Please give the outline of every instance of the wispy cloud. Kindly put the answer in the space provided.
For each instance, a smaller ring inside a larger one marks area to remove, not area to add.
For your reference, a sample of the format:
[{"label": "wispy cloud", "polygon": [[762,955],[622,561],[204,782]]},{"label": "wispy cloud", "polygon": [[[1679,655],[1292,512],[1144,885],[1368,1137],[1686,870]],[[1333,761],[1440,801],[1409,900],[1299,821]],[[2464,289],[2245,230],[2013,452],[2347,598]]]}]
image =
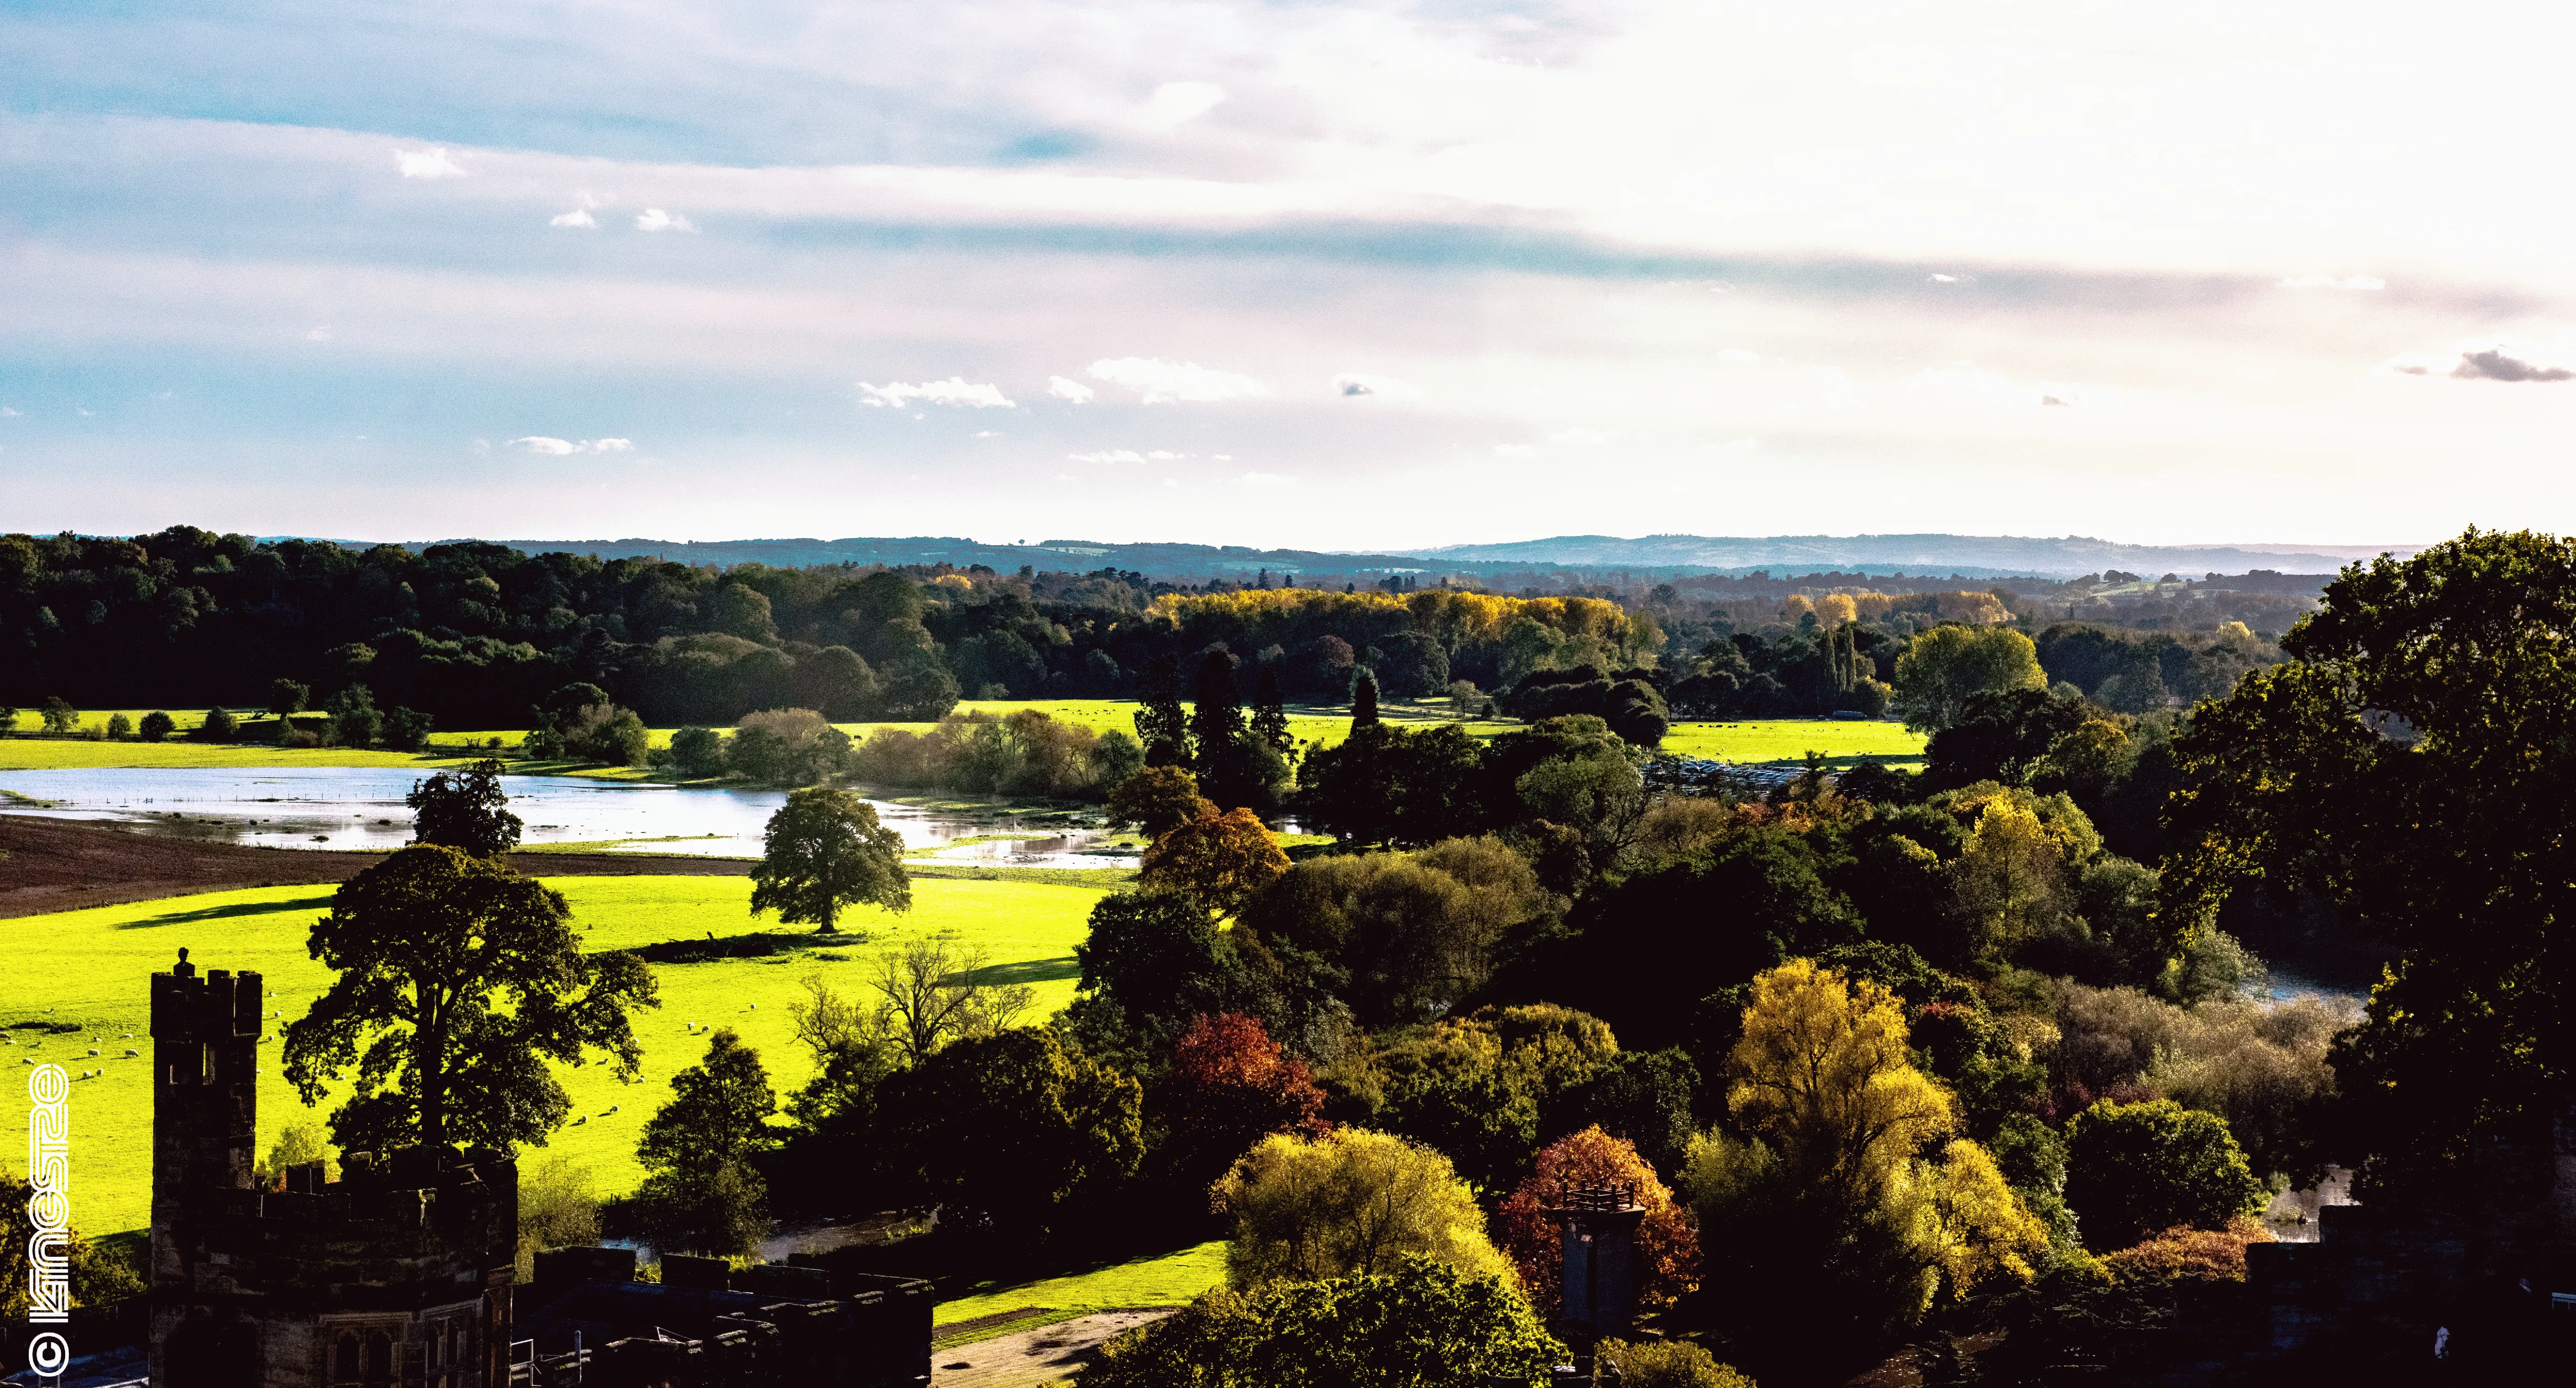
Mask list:
[{"label": "wispy cloud", "polygon": [[2316,289],[2355,292],[2376,292],[2386,289],[2386,282],[2380,278],[2368,276],[2339,276],[2312,274],[2285,278],[2278,281],[2278,287],[2297,290],[2311,290]]},{"label": "wispy cloud", "polygon": [[675,231],[693,234],[697,230],[686,216],[676,215],[659,208],[649,208],[635,218],[636,229],[645,232]]},{"label": "wispy cloud", "polygon": [[332,340],[333,334],[329,326],[317,325],[307,330],[304,336],[307,341],[318,342],[326,342]]},{"label": "wispy cloud", "polygon": [[1346,397],[1372,398],[1390,401],[1409,401],[1421,398],[1421,389],[1406,382],[1392,377],[1359,373],[1342,373],[1334,377],[1332,383],[1337,394]]},{"label": "wispy cloud", "polygon": [[466,176],[468,171],[452,159],[445,148],[434,148],[426,150],[412,151],[397,150],[393,152],[401,178],[432,180]]},{"label": "wispy cloud", "polygon": [[1964,363],[1948,367],[1924,369],[1914,379],[1922,386],[1978,397],[1996,405],[2012,407],[2032,406],[2065,408],[2109,404],[2117,400],[2116,392],[2068,382],[2020,382]]},{"label": "wispy cloud", "polygon": [[1176,363],[1155,359],[1129,357],[1094,361],[1086,371],[1091,377],[1138,391],[1142,403],[1207,402],[1262,398],[1272,394],[1267,384],[1241,374],[1200,367],[1194,363]]},{"label": "wispy cloud", "polygon": [[1225,99],[1226,93],[1222,86],[1204,81],[1176,81],[1162,84],[1154,91],[1149,104],[1153,117],[1160,123],[1177,126],[1203,115]]},{"label": "wispy cloud", "polygon": [[914,401],[950,407],[992,408],[1015,408],[1015,404],[992,383],[969,383],[961,377],[952,377],[945,380],[911,384],[895,382],[880,386],[862,381],[858,383],[862,403],[871,407],[904,408]]},{"label": "wispy cloud", "polygon": [[1094,464],[1139,463],[1145,461],[1144,456],[1136,451],[1123,449],[1075,453],[1067,455],[1070,460]]},{"label": "wispy cloud", "polygon": [[1266,489],[1287,488],[1297,485],[1297,479],[1289,475],[1258,471],[1243,473],[1239,480],[1243,486]]},{"label": "wispy cloud", "polygon": [[630,439],[616,437],[576,441],[547,436],[529,436],[510,440],[510,444],[531,453],[550,456],[631,452],[634,446]]},{"label": "wispy cloud", "polygon": [[1097,394],[1092,387],[1059,375],[1049,376],[1047,396],[1077,404],[1089,402]]},{"label": "wispy cloud", "polygon": [[2552,383],[2576,379],[2576,367],[2571,367],[2571,354],[2542,347],[2487,339],[2460,343],[2444,354],[2404,353],[2383,364],[2383,369],[2400,374],[2420,376],[2441,375],[2460,380],[2485,380],[2510,383]]},{"label": "wispy cloud", "polygon": [[598,223],[587,208],[578,208],[552,217],[549,221],[549,226],[561,228],[595,229]]},{"label": "wispy cloud", "polygon": [[1618,436],[1614,433],[1587,427],[1576,427],[1563,430],[1549,436],[1548,441],[1552,443],[1586,447],[1596,447],[1610,443]]}]

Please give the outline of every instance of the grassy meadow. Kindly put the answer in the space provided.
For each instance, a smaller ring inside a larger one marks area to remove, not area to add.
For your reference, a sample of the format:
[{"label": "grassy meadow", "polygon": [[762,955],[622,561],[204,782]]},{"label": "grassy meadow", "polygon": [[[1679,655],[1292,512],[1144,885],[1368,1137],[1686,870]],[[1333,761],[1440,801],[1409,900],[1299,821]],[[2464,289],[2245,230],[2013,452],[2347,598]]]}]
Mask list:
[{"label": "grassy meadow", "polygon": [[[436,766],[478,754],[493,740],[514,749],[527,733],[514,729],[435,733],[428,753],[412,754],[332,748],[282,749],[266,742],[219,745],[174,741],[157,744],[21,737],[0,738],[0,770],[129,767]],[[1675,723],[1662,748],[1679,754],[1740,763],[1796,762],[1812,749],[1845,764],[1867,757],[1912,764],[1922,756],[1924,738],[1890,722],[1780,718]],[[1099,731],[1133,731],[1137,703],[1131,700],[961,701],[957,711],[1002,715],[1028,708]],[[1303,745],[1334,746],[1348,734],[1348,709],[1297,704],[1289,709],[1291,734]],[[1446,700],[1389,701],[1381,707],[1386,721],[1408,726],[1430,726],[1453,720]],[[834,725],[859,741],[880,727],[922,733],[936,726],[928,723],[846,723]],[[1471,734],[1484,739],[1522,725],[1510,720],[1478,719],[1464,724]],[[565,764],[559,769],[570,774],[637,777],[640,771]],[[204,710],[169,710],[183,733],[202,723]],[[112,711],[83,711],[83,727],[102,727]],[[666,748],[676,727],[651,729],[651,746]],[[143,710],[125,710],[127,718],[139,722]]]},{"label": "grassy meadow", "polygon": [[1775,718],[1711,722],[1676,722],[1662,744],[1663,750],[1681,755],[1737,763],[1799,762],[1811,749],[1842,765],[1875,758],[1897,765],[1919,765],[1927,738],[1895,722]]},{"label": "grassy meadow", "polygon": [[1225,1281],[1226,1242],[1218,1240],[1163,1254],[1136,1258],[1073,1274],[1006,1286],[982,1285],[933,1307],[935,1327],[1031,1308],[1040,1308],[1044,1314],[984,1329],[971,1338],[983,1338],[1108,1310],[1183,1304]]},{"label": "grassy meadow", "polygon": [[[101,1068],[103,1075],[73,1083],[70,1104],[75,1224],[98,1235],[148,1223],[151,1125],[147,974],[169,968],[183,945],[200,967],[259,971],[283,1015],[263,1042],[259,1133],[263,1155],[285,1126],[323,1116],[300,1105],[280,1074],[280,1030],[325,989],[329,972],[308,958],[304,942],[311,922],[328,907],[331,888],[305,886],[211,893],[4,921],[10,943],[0,961],[0,1027],[37,1020],[85,1024],[78,1036],[12,1029],[0,1065],[50,1059],[72,1072]],[[914,910],[901,916],[863,909],[839,937],[787,955],[656,966],[663,1006],[636,1018],[646,1057],[640,1082],[621,1086],[603,1066],[563,1071],[579,1122],[524,1159],[562,1153],[590,1169],[602,1196],[630,1192],[643,1178],[633,1154],[642,1123],[666,1100],[672,1075],[704,1056],[706,1026],[731,1026],[758,1050],[782,1096],[810,1078],[810,1058],[794,1039],[789,1009],[808,973],[820,972],[846,994],[864,990],[873,956],[926,935],[988,950],[995,980],[1029,983],[1046,1014],[1070,1002],[1077,974],[1071,947],[1087,933],[1087,913],[1107,887],[979,877],[916,877]],[[782,930],[774,917],[751,918],[747,878],[642,876],[558,878],[590,951]],[[24,1150],[26,1116],[22,1107],[0,1111],[0,1151]]]}]

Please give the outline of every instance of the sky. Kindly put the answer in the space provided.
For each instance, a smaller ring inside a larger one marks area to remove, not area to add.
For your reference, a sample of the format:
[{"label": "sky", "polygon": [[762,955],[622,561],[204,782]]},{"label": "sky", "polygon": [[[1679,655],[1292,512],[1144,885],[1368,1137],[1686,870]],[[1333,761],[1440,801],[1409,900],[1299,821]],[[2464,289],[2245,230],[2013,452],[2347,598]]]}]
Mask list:
[{"label": "sky", "polygon": [[949,535],[1392,549],[1575,533],[2088,535],[2140,543],[2433,541],[2469,525],[2576,529],[2576,302],[2562,65],[2576,11],[2508,5],[1633,0],[1473,3],[784,3],[140,1],[0,6],[0,530],[136,533],[173,525],[361,539]]}]

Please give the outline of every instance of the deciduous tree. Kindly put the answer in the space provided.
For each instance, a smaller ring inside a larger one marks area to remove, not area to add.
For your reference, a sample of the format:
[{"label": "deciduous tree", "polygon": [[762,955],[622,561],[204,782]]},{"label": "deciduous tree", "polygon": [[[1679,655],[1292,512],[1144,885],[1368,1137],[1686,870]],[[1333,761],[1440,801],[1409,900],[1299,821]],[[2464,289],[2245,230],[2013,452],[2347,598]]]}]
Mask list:
[{"label": "deciduous tree", "polygon": [[754,888],[749,906],[754,915],[774,909],[786,923],[816,923],[819,933],[834,933],[843,908],[867,902],[898,913],[911,907],[909,880],[901,863],[902,840],[895,831],[881,827],[873,808],[845,789],[819,787],[795,791],[765,826],[763,859],[751,872]]},{"label": "deciduous tree", "polygon": [[636,1154],[647,1175],[637,1197],[659,1246],[722,1255],[748,1252],[768,1231],[765,1185],[752,1164],[774,1142],[766,1120],[777,1110],[776,1096],[758,1056],[730,1027],[715,1031],[704,1059],[672,1077],[673,1097],[645,1124]]},{"label": "deciduous tree", "polygon": [[1113,1188],[1133,1174],[1142,1156],[1141,1091],[1136,1081],[1093,1060],[1052,1030],[1023,1028],[949,1044],[920,1065],[894,1074],[882,1087],[881,1111],[889,1158],[899,1175],[930,1197],[960,1208],[986,1211],[1008,1226],[1025,1231],[1044,1231],[1061,1206]]},{"label": "deciduous tree", "polygon": [[1272,1038],[1259,1020],[1236,1012],[1200,1016],[1174,1046],[1170,1061],[1148,1090],[1148,1115],[1158,1135],[1162,1160],[1177,1180],[1196,1186],[1214,1178],[1262,1137],[1277,1132],[1317,1130],[1325,1098],[1305,1064]]},{"label": "deciduous tree", "polygon": [[2039,664],[2034,643],[2019,632],[2003,626],[1974,627],[1957,623],[1943,623],[1916,636],[1897,659],[1895,671],[1895,705],[1911,729],[1939,733],[1965,717],[1968,699],[1977,693],[2016,689],[2044,689],[2048,681]]},{"label": "deciduous tree", "polygon": [[2162,1099],[2134,1105],[2100,1101],[2067,1122],[2067,1194],[2088,1245],[2100,1252],[2122,1248],[2175,1225],[2214,1230],[2262,1208],[2269,1191],[2251,1172],[2224,1119]]},{"label": "deciduous tree", "polygon": [[1206,812],[1214,813],[1217,807],[1198,793],[1196,778],[1185,768],[1171,765],[1147,765],[1113,785],[1103,808],[1112,825],[1133,825],[1151,841]]},{"label": "deciduous tree", "polygon": [[1222,814],[1203,813],[1161,835],[1144,853],[1139,881],[1146,890],[1180,892],[1224,916],[1237,915],[1247,901],[1288,871],[1290,863],[1273,834],[1250,809],[1237,807]]},{"label": "deciduous tree", "polygon": [[509,797],[499,782],[504,766],[496,759],[482,759],[456,771],[442,771],[415,783],[405,802],[415,813],[415,844],[440,844],[476,857],[496,857],[518,846],[524,822],[506,809]]},{"label": "deciduous tree", "polygon": [[569,1115],[570,1099],[548,1066],[605,1051],[621,1081],[639,1074],[643,1053],[629,1022],[633,1010],[660,1005],[652,972],[632,953],[583,954],[563,896],[496,863],[440,845],[418,843],[367,868],[336,891],[331,912],[311,928],[310,954],[338,975],[327,992],[285,1031],[285,1074],[308,1105],[354,1068],[355,1093],[331,1117],[334,1140],[345,1150],[454,1143],[507,1149],[541,1140]]},{"label": "deciduous tree", "polygon": [[1631,1186],[1645,1213],[1636,1233],[1636,1294],[1641,1312],[1662,1310],[1696,1287],[1700,1248],[1694,1221],[1632,1144],[1594,1126],[1560,1139],[1539,1151],[1532,1171],[1501,1205],[1498,1215],[1506,1249],[1518,1270],[1522,1287],[1541,1309],[1557,1307],[1561,1294],[1562,1227],[1546,1210],[1559,1202],[1570,1185],[1616,1182]]},{"label": "deciduous tree", "polygon": [[1442,1154],[1399,1138],[1355,1128],[1341,1128],[1317,1137],[1278,1133],[1259,1142],[1211,1189],[1215,1207],[1234,1219],[1227,1268],[1231,1283],[1239,1289],[1278,1279],[1307,1280],[1391,1271],[1405,1254],[1425,1256],[1468,1277],[1512,1278],[1511,1263],[1489,1242],[1474,1194]]}]

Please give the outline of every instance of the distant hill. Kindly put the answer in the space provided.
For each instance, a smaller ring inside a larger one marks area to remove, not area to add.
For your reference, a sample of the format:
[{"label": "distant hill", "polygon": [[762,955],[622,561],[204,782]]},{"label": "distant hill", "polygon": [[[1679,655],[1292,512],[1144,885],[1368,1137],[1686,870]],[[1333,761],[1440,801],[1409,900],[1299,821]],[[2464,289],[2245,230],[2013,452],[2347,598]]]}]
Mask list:
[{"label": "distant hill", "polygon": [[1707,571],[1843,569],[1854,571],[2072,576],[2117,569],[2155,576],[2169,571],[2193,577],[2212,572],[2239,574],[2257,568],[2306,573],[2333,572],[2346,562],[2387,552],[2409,556],[2422,546],[2133,546],[2084,537],[2042,538],[1915,534],[1907,535],[1724,537],[1653,535],[1632,539],[1608,536],[1564,536],[1499,544],[1445,546],[1416,552],[1434,561],[1643,568],[1687,567]]},{"label": "distant hill", "polygon": [[[2187,577],[2261,569],[2315,575],[2382,551],[2373,546],[2138,546],[2078,537],[2056,539],[1927,534],[1837,537],[1566,536],[1497,544],[1448,546],[1400,553],[1356,553],[1170,543],[1118,543],[1062,539],[1010,545],[957,537],[780,538],[690,542],[653,539],[497,539],[521,551],[581,553],[602,559],[645,557],[716,568],[752,563],[781,567],[825,565],[984,565],[1008,574],[1025,565],[1060,571],[1123,570],[1174,583],[1294,575],[1309,583],[1374,583],[1392,574],[1468,580],[1592,581],[1607,577],[1652,581],[1702,574],[1802,574],[1819,572],[1992,580],[2026,576],[2062,578],[2117,569],[2155,577],[2171,571]],[[413,550],[448,541],[405,542]],[[2388,546],[2402,556],[2417,546]]]}]

